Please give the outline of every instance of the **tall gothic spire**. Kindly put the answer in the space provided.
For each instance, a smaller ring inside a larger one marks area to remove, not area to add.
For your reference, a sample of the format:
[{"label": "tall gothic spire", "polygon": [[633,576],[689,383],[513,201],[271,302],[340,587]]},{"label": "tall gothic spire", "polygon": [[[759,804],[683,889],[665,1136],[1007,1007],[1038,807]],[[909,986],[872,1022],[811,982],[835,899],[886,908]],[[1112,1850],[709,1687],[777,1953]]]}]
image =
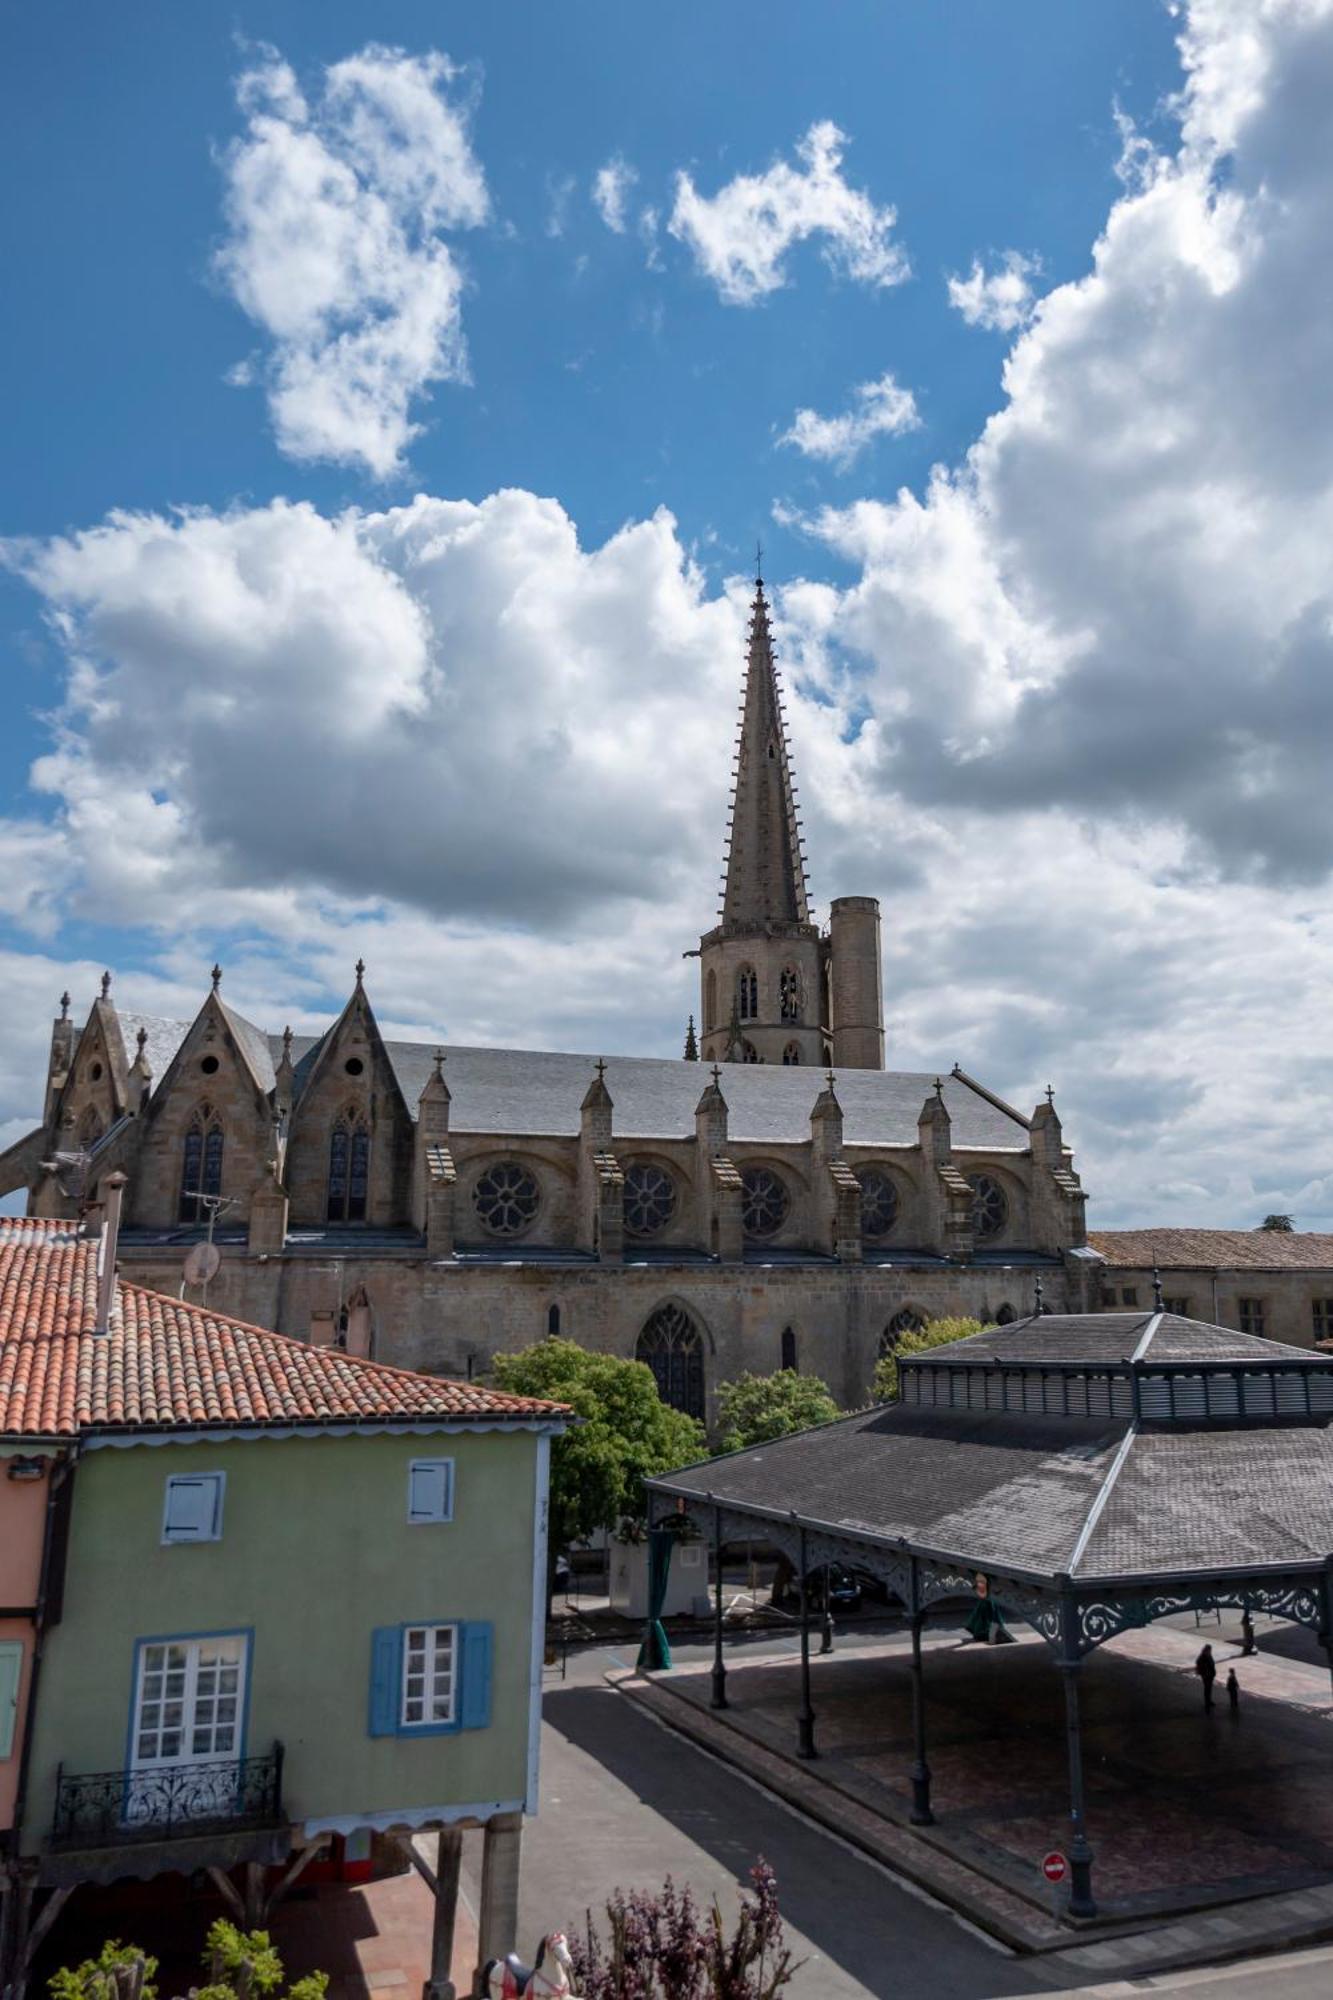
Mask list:
[{"label": "tall gothic spire", "polygon": [[762,577],[757,577],[751,616],[748,659],[729,826],[729,843],[721,916],[724,924],[767,925],[778,923],[809,923],[809,904],[791,769]]}]

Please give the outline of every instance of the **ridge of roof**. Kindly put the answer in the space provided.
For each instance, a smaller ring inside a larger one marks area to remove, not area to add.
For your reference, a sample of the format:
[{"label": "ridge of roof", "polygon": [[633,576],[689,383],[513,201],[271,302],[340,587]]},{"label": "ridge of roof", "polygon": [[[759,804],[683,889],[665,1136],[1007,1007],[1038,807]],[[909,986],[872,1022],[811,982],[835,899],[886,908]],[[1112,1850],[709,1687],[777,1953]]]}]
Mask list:
[{"label": "ridge of roof", "polygon": [[1219,1265],[1265,1270],[1333,1268],[1333,1233],[1250,1229],[1222,1229],[1182,1226],[1119,1230],[1089,1230],[1088,1244],[1111,1265],[1150,1268],[1155,1262],[1159,1269],[1206,1269]]}]

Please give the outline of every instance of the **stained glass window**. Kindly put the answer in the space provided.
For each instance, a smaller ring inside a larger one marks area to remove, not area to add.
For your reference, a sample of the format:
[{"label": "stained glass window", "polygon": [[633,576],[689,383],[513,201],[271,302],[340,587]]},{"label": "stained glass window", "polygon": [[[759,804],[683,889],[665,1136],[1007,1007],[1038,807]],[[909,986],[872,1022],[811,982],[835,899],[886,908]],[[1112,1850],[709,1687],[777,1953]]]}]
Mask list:
[{"label": "stained glass window", "polygon": [[366,1220],[368,1201],[369,1160],[369,1135],[367,1130],[349,1114],[338,1121],[330,1136],[327,1219],[333,1222],[360,1222]]},{"label": "stained glass window", "polygon": [[983,1173],[968,1177],[973,1195],[971,1218],[974,1236],[980,1241],[991,1239],[1001,1233],[1007,1222],[1008,1206],[1005,1194],[998,1182]]},{"label": "stained glass window", "polygon": [[898,1194],[895,1184],[889,1175],[877,1169],[871,1168],[863,1171],[859,1176],[861,1191],[861,1224],[863,1237],[871,1241],[881,1240],[892,1231],[898,1216]]},{"label": "stained glass window", "polygon": [[643,1237],[655,1235],[667,1225],[674,1211],[676,1199],[675,1182],[664,1168],[650,1162],[633,1163],[626,1169],[624,1189],[624,1218],[627,1231],[632,1235]]},{"label": "stained glass window", "polygon": [[540,1192],[535,1178],[530,1171],[516,1162],[507,1161],[496,1164],[480,1176],[473,1191],[474,1208],[484,1227],[493,1235],[512,1236],[527,1228],[536,1215],[540,1202]]},{"label": "stained glass window", "polygon": [[636,1347],[636,1358],[651,1367],[662,1402],[702,1420],[705,1414],[704,1350],[701,1334],[687,1312],[675,1303],[660,1306],[642,1328]]}]

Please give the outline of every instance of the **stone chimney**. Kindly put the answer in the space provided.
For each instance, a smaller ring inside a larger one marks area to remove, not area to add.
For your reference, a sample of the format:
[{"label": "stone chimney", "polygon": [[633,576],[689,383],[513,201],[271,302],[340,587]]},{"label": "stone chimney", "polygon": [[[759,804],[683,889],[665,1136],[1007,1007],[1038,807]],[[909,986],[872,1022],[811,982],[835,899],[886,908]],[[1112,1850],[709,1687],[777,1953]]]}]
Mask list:
[{"label": "stone chimney", "polygon": [[98,1290],[96,1316],[93,1333],[102,1338],[111,1333],[111,1318],[116,1305],[116,1266],[124,1193],[128,1176],[116,1169],[107,1178],[104,1184],[104,1211],[98,1251]]}]

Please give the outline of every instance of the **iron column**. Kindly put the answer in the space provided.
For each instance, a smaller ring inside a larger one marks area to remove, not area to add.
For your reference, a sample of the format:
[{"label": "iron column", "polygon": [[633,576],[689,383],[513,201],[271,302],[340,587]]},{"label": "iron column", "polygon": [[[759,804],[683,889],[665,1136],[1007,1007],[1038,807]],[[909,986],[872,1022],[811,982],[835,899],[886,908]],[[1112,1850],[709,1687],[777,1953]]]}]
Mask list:
[{"label": "iron column", "polygon": [[1097,1914],[1092,1888],[1093,1851],[1086,1837],[1084,1791],[1078,1681],[1081,1664],[1077,1649],[1076,1604],[1068,1593],[1061,1598],[1061,1653],[1059,1665],[1064,1685],[1069,1766],[1071,1839],[1069,1857],[1071,1878],[1070,1915],[1089,1918]]},{"label": "iron column", "polygon": [[726,1690],[726,1672],[723,1650],[723,1589],[721,1519],[720,1507],[713,1505],[715,1588],[714,1633],[714,1657],[711,1676],[712,1691],[710,1705],[715,1710],[727,1709],[728,1705]]},{"label": "iron column", "polygon": [[924,1612],[920,1603],[919,1571],[916,1557],[910,1557],[910,1606],[911,1616],[914,1761],[911,1775],[913,1799],[909,1822],[915,1825],[934,1824],[934,1816],[931,1805],[931,1773],[927,1762],[924,1688],[921,1647],[921,1634]]},{"label": "iron column", "polygon": [[811,1760],[817,1756],[814,1738],[815,1715],[811,1699],[808,1590],[807,1579],[806,1531],[802,1526],[798,1534],[799,1561],[801,1683],[801,1707],[798,1717],[798,1757]]}]

